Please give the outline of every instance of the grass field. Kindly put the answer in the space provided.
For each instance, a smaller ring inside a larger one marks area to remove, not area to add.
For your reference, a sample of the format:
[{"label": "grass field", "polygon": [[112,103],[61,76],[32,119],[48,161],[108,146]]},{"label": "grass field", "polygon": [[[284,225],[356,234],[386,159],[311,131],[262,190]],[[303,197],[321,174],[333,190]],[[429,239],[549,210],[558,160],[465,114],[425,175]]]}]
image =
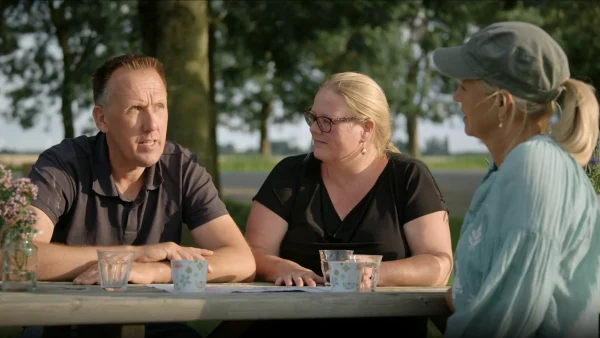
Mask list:
[{"label": "grass field", "polygon": [[[247,171],[269,171],[284,157],[280,156],[265,157],[257,155],[224,155],[219,158],[220,170],[224,172]],[[483,153],[482,155],[463,155],[441,156],[424,156],[420,158],[432,169],[487,169],[488,165],[486,161],[486,157]]]},{"label": "grass field", "polygon": [[[237,154],[235,155],[221,155],[219,158],[219,165],[220,171],[225,172],[270,171],[284,156],[268,156]],[[459,170],[486,169],[488,165],[486,161],[486,154],[479,155],[459,155],[437,156],[424,156],[420,158],[432,169],[452,169]],[[36,161],[38,155],[0,154],[0,162],[13,171],[18,172],[22,172],[24,168],[27,173],[30,168],[32,163]]]},{"label": "grass field", "polygon": [[[250,209],[250,204],[226,200],[227,207],[230,213],[236,222],[240,227],[243,232]],[[187,323],[192,327],[198,331],[205,338],[213,329],[219,325],[220,321],[199,321]],[[452,238],[452,243],[453,251],[456,246],[461,226],[463,221],[461,217],[451,217],[450,222],[450,226]],[[10,327],[8,328],[0,328],[0,338],[16,338],[20,336],[21,328],[19,327]],[[429,325],[429,338],[438,338],[443,336],[441,334],[431,322]],[[182,237],[182,245],[193,245],[193,242],[187,228]],[[449,285],[452,283],[452,277],[451,275]]]}]

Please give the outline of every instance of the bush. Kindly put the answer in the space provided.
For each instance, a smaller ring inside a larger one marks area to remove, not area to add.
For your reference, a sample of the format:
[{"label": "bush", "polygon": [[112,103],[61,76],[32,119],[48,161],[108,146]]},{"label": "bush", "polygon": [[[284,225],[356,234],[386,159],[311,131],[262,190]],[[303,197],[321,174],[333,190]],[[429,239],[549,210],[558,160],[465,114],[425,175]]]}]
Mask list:
[{"label": "bush", "polygon": [[585,171],[590,179],[593,186],[597,194],[600,194],[600,142],[596,147],[593,155],[589,163],[584,167]]}]

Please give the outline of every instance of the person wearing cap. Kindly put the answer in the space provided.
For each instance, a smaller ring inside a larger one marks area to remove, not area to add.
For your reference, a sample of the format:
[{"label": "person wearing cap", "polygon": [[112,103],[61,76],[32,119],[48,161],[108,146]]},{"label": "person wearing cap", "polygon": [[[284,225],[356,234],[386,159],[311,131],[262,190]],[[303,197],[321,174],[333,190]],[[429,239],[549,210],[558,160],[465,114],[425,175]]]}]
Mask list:
[{"label": "person wearing cap", "polygon": [[[582,167],[590,160],[598,139],[598,106],[593,87],[571,77],[567,57],[557,42],[538,26],[522,22],[500,22],[481,29],[461,46],[436,49],[433,54],[434,63],[441,73],[458,80],[459,86],[454,95],[463,112],[466,134],[480,139],[487,147],[493,159],[488,172],[474,196],[469,210],[465,217],[455,255],[455,278],[447,300],[454,313],[448,319],[445,336],[451,337],[598,337],[598,313],[600,266],[600,222],[597,196]],[[558,121],[550,124],[555,113]]]}]

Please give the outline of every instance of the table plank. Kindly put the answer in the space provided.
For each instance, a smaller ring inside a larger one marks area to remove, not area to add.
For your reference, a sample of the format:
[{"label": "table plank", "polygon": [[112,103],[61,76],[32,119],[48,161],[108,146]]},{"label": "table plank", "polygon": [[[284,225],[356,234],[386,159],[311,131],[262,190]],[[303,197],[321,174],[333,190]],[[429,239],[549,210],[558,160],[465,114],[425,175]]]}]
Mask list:
[{"label": "table plank", "polygon": [[[0,326],[92,324],[135,324],[153,322],[191,321],[202,320],[242,320],[363,317],[396,316],[427,316],[450,315],[444,297],[447,287],[433,288],[380,288],[374,293],[309,293],[299,292],[249,293],[215,293],[181,294],[169,293],[154,288],[136,285],[129,287],[126,292],[103,292],[99,286],[75,286],[68,283],[40,283],[37,291],[29,293],[18,293],[0,292]],[[263,287],[269,284],[251,283]],[[225,288],[233,284],[223,284]]]}]

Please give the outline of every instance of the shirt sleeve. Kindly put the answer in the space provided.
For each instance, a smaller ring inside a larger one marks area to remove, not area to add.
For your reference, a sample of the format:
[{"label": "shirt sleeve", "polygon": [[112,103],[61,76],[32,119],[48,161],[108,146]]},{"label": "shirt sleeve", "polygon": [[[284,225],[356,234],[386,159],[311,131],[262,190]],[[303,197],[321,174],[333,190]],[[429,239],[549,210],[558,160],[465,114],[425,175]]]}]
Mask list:
[{"label": "shirt sleeve", "polygon": [[31,205],[39,209],[45,213],[56,226],[60,217],[68,212],[76,197],[76,177],[70,165],[51,148],[42,153],[32,168],[28,176],[32,183],[38,187],[38,194],[36,199],[31,202]]},{"label": "shirt sleeve", "polygon": [[[469,299],[469,306],[458,309],[448,320],[446,337],[534,337],[548,310],[559,275],[560,255],[560,245],[557,241],[557,231],[561,226],[560,213],[562,201],[557,193],[565,194],[564,187],[567,173],[557,153],[548,152],[550,145],[524,145],[516,148],[509,155],[497,173],[498,177],[488,197],[492,202],[488,204],[488,231],[498,235],[483,234],[484,239],[478,244],[485,250],[478,252],[481,262],[488,263],[480,265],[482,282],[480,290]],[[463,267],[461,263],[461,282],[464,278]]]},{"label": "shirt sleeve", "polygon": [[406,198],[404,208],[404,224],[418,218],[437,211],[448,210],[446,204],[434,178],[427,166],[422,162],[418,160],[413,160],[406,166],[404,174],[404,194]]},{"label": "shirt sleeve", "polygon": [[187,224],[188,228],[192,230],[223,215],[227,215],[228,211],[224,203],[220,198],[211,176],[199,162],[196,155],[192,155],[189,160],[185,163],[183,170],[183,185],[182,189],[183,195],[183,222]]},{"label": "shirt sleeve", "polygon": [[305,164],[300,162],[299,156],[284,158],[272,170],[252,200],[260,203],[278,215],[285,220],[289,220],[293,205],[296,188],[298,184],[299,176]]},{"label": "shirt sleeve", "polygon": [[558,259],[556,243],[542,234],[524,230],[513,230],[501,239],[498,249],[493,254],[491,268],[484,281],[479,293],[473,298],[469,307],[455,313],[449,318],[447,326],[446,337],[529,337],[534,336],[536,331],[543,320],[555,286],[548,282],[556,279],[552,276],[557,273]]}]

